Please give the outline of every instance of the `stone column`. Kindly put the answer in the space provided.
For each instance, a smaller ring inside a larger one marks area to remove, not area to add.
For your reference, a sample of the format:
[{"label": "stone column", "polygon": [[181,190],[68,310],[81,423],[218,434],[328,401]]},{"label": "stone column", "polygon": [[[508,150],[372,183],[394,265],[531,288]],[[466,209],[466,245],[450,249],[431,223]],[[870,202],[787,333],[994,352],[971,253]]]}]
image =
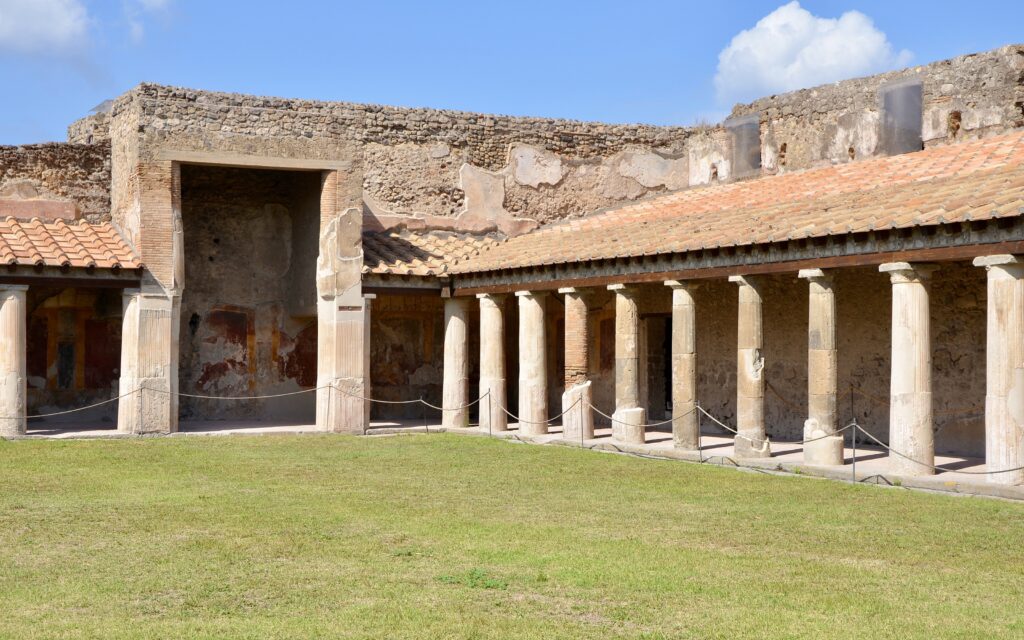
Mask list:
[{"label": "stone column", "polygon": [[118,431],[125,433],[170,433],[178,430],[178,351],[180,296],[154,291],[131,289],[123,291],[123,319],[120,378],[118,391],[121,396],[118,407]]},{"label": "stone column", "polygon": [[904,455],[889,453],[889,467],[892,472],[905,475],[929,475],[934,473],[934,443],[932,397],[932,371],[929,300],[931,275],[938,268],[934,265],[898,262],[879,265],[879,270],[890,275],[892,286],[892,339],[889,446]]},{"label": "stone column", "polygon": [[693,451],[699,448],[700,437],[697,405],[696,354],[696,324],[694,292],[698,285],[692,283],[676,281],[666,281],[665,285],[672,289],[672,315],[671,338],[672,342],[671,363],[671,374],[672,388],[671,393],[674,447]]},{"label": "stone column", "polygon": [[737,435],[735,439],[734,453],[737,458],[762,458],[771,456],[770,446],[766,436],[764,416],[764,395],[765,391],[763,347],[761,281],[755,277],[745,276],[730,276],[729,281],[739,285],[737,363]]},{"label": "stone column", "polygon": [[592,400],[592,387],[589,378],[589,347],[590,343],[589,322],[589,314],[586,291],[574,288],[562,288],[557,291],[565,296],[565,338],[564,391],[562,395],[562,411],[563,439],[573,442],[593,438],[594,432],[593,415],[590,408]]},{"label": "stone column", "polygon": [[322,295],[318,302],[318,361],[316,421],[318,430],[347,433],[364,433],[369,424],[371,403],[367,400],[371,394],[369,375],[370,333],[370,317],[372,294],[367,294],[347,305],[346,300]]},{"label": "stone column", "polygon": [[442,400],[442,426],[446,428],[466,428],[469,423],[469,382],[469,351],[468,344],[469,300],[465,298],[453,298],[444,299],[444,327],[445,325]]},{"label": "stone column", "polygon": [[986,467],[990,473],[988,480],[994,483],[1013,485],[1024,483],[1024,471],[1001,473],[992,472],[1024,466],[1024,347],[1024,260],[1012,255],[994,255],[976,258],[973,264],[987,269],[987,343],[986,348],[987,366],[985,416],[986,444]]},{"label": "stone column", "polygon": [[804,441],[803,455],[805,463],[820,465],[842,465],[844,460],[844,445],[842,436],[835,434],[838,426],[837,411],[837,391],[838,379],[835,300],[832,276],[819,269],[799,270],[799,278],[809,280],[808,352],[808,417],[804,425]]},{"label": "stone column", "polygon": [[640,360],[639,356],[640,342],[640,321],[637,301],[635,297],[635,290],[621,284],[607,286],[609,290],[615,292],[615,396],[616,402],[612,425],[613,439],[624,443],[643,444],[645,440],[644,425],[646,421],[646,411],[640,404]]},{"label": "stone column", "polygon": [[504,336],[505,332],[503,307],[504,296],[488,294],[478,294],[480,309],[480,394],[482,398],[480,408],[480,428],[486,432],[496,432],[507,431],[507,415],[504,410],[507,405],[507,386]]},{"label": "stone column", "polygon": [[520,433],[524,435],[539,435],[548,433],[547,419],[548,415],[547,396],[546,341],[546,324],[545,320],[546,292],[518,291],[516,295],[519,301],[519,355],[520,359],[518,416],[524,421],[519,424]]},{"label": "stone column", "polygon": [[0,285],[0,437],[12,437],[24,434],[26,430],[26,366],[27,312],[26,299],[27,285]]}]

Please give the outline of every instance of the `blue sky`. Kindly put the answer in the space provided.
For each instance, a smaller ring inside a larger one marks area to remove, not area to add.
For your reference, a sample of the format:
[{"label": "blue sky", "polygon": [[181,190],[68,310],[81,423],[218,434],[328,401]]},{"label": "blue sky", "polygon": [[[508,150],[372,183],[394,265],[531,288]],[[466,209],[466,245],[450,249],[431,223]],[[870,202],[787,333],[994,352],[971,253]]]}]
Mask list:
[{"label": "blue sky", "polygon": [[720,119],[736,100],[913,63],[922,63],[1024,41],[1024,2],[801,1],[799,5],[782,2],[556,1],[481,2],[406,2],[151,0],[0,0],[0,145],[64,139],[65,126],[97,104],[143,81],[246,93],[607,121],[677,124]]}]

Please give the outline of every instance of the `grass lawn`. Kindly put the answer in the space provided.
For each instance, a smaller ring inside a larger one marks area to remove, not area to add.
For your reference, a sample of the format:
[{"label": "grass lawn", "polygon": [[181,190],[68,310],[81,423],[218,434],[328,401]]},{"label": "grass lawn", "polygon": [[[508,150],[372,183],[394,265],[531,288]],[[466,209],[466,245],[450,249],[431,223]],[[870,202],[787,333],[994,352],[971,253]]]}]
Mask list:
[{"label": "grass lawn", "polygon": [[86,637],[207,638],[421,637],[482,638],[840,637],[937,638],[1024,637],[1024,504],[943,496],[725,469],[451,435],[376,437],[319,436],[154,438],[125,440],[0,442],[0,638]]}]

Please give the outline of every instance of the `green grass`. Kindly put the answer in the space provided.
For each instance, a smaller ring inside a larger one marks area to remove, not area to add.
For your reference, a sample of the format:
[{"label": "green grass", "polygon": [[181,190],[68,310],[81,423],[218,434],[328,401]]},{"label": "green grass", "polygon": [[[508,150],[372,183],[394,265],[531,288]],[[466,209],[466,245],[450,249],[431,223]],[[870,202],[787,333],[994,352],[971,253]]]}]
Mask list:
[{"label": "green grass", "polygon": [[0,441],[0,637],[291,638],[333,637],[592,638],[880,637],[885,638],[1024,637],[1024,504],[950,497],[551,447],[529,446],[471,437],[432,435],[378,438],[332,436],[179,438],[60,442]]}]

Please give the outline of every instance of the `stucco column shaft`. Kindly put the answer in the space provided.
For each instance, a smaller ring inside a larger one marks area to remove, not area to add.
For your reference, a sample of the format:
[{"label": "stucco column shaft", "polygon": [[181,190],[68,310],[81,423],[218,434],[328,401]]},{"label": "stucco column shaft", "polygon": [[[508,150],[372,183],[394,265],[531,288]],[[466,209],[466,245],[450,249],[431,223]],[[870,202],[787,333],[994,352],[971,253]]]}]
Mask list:
[{"label": "stucco column shaft", "polygon": [[640,317],[635,291],[621,284],[607,286],[615,295],[615,410],[612,423],[613,439],[627,443],[643,444],[646,440],[643,426],[646,422],[646,411],[640,404]]},{"label": "stucco column shaft", "polygon": [[0,285],[0,437],[12,437],[24,434],[26,430],[26,358],[27,312],[26,299],[27,285]]},{"label": "stucco column shaft", "polygon": [[446,428],[466,428],[469,423],[469,409],[467,405],[469,400],[469,353],[468,342],[469,298],[449,298],[444,300],[444,322],[445,326],[442,401],[442,426]]},{"label": "stucco column shaft", "polygon": [[478,294],[480,309],[480,394],[482,398],[480,408],[480,425],[482,430],[488,432],[507,431],[507,415],[504,410],[507,404],[507,384],[505,358],[503,296],[488,294]]},{"label": "stucco column shaft", "polygon": [[976,258],[974,264],[987,269],[987,341],[986,350],[987,366],[985,416],[986,449],[986,466],[990,474],[988,478],[990,482],[1008,485],[1024,484],[1024,470],[1005,473],[990,473],[1024,466],[1024,354],[1024,261],[1012,255],[996,255]]},{"label": "stucco column shaft", "polygon": [[761,280],[748,276],[730,276],[729,281],[739,285],[737,363],[737,435],[735,439],[734,453],[737,458],[757,458],[770,456],[770,447],[766,437],[764,414],[764,399],[765,389],[763,347]]},{"label": "stucco column shaft", "polygon": [[520,317],[519,324],[519,354],[520,362],[519,385],[519,410],[518,414],[522,421],[519,426],[520,433],[527,435],[540,435],[548,432],[547,382],[546,353],[546,327],[545,318],[546,292],[519,291],[515,293],[518,299]]},{"label": "stucco column shaft", "polygon": [[589,351],[590,339],[587,294],[584,290],[573,288],[561,288],[559,293],[564,295],[565,304],[564,389],[562,396],[562,416],[563,439],[577,443],[582,439],[594,438],[593,415],[591,411],[592,388],[589,376]]},{"label": "stucco column shaft", "polygon": [[156,291],[124,290],[123,295],[123,316],[121,366],[119,387],[118,430],[125,433],[170,433],[178,430],[178,351],[180,296]]},{"label": "stucco column shaft", "polygon": [[821,465],[843,465],[843,437],[836,434],[838,424],[837,409],[838,359],[836,341],[836,317],[833,281],[831,275],[819,269],[799,270],[799,277],[809,281],[808,345],[808,418],[804,424],[804,443],[803,454],[805,463]]},{"label": "stucco column shaft", "polygon": [[879,267],[881,272],[890,274],[892,286],[892,339],[889,446],[903,455],[889,453],[889,467],[892,472],[907,475],[929,475],[934,473],[934,446],[932,392],[932,369],[929,302],[931,274],[937,267],[925,264],[900,263],[885,263]]},{"label": "stucco column shaft", "polygon": [[679,449],[692,450],[698,449],[700,440],[699,419],[697,408],[696,351],[696,309],[694,295],[697,284],[675,281],[666,281],[665,285],[672,289],[671,352],[671,382],[672,422],[674,446]]},{"label": "stucco column shaft", "polygon": [[348,297],[321,296],[318,302],[318,361],[316,420],[317,430],[350,433],[363,433],[369,425],[371,388],[369,377],[370,317],[372,293],[355,298]]}]

